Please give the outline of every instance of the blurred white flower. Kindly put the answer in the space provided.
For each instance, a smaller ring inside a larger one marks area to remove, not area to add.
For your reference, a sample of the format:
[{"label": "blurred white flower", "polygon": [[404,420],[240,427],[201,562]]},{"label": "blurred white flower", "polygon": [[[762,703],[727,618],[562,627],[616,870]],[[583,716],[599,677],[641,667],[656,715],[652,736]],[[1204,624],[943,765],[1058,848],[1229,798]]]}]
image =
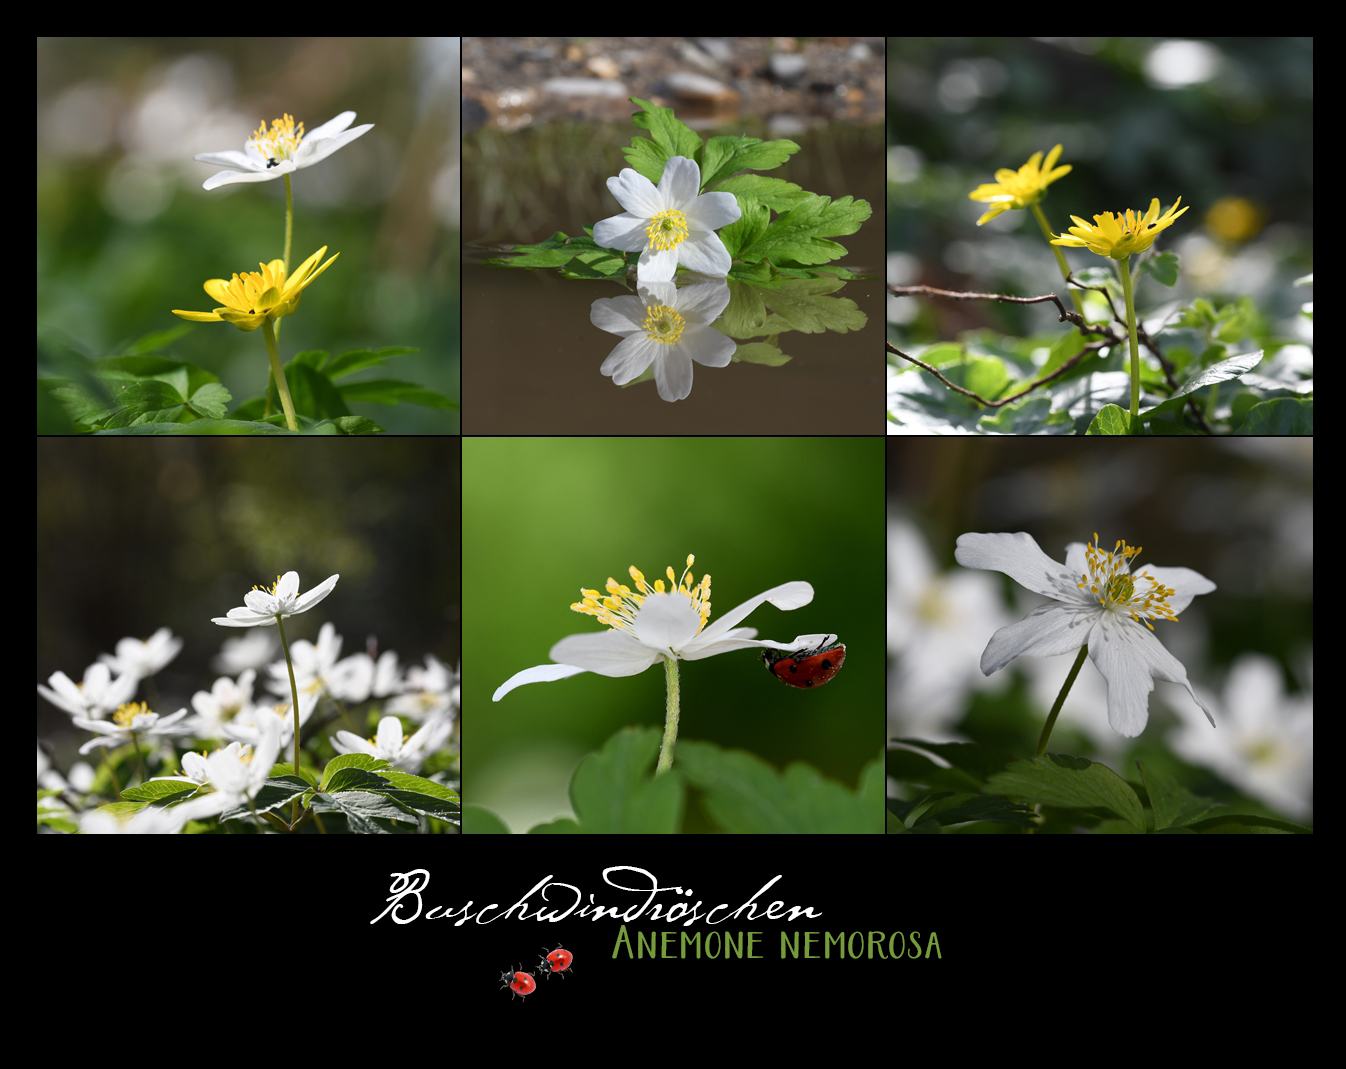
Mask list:
[{"label": "blurred white flower", "polygon": [[1221,698],[1214,704],[1221,710],[1221,731],[1211,734],[1186,723],[1168,734],[1172,748],[1189,762],[1210,768],[1241,790],[1294,820],[1306,820],[1312,812],[1313,760],[1313,704],[1310,695],[1286,695],[1280,666],[1272,658],[1257,654],[1242,654],[1231,666]]}]

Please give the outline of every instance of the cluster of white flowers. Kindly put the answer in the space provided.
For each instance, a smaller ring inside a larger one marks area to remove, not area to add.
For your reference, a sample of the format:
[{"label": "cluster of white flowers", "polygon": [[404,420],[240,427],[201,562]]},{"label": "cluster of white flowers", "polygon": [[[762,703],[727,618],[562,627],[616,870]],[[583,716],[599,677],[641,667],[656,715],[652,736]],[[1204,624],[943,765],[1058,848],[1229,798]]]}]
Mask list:
[{"label": "cluster of white flowers", "polygon": [[[57,670],[38,693],[70,715],[73,725],[93,733],[79,753],[154,737],[161,768],[182,771],[149,781],[176,781],[211,789],[170,808],[148,807],[126,822],[97,809],[109,800],[90,794],[96,776],[92,767],[79,761],[62,774],[38,745],[39,788],[59,791],[45,803],[50,807],[64,806],[67,819],[84,831],[179,832],[188,820],[212,817],[257,795],[277,760],[285,760],[294,735],[290,675],[274,631],[259,630],[283,617],[306,611],[332,591],[337,575],[305,594],[297,596],[298,574],[288,571],[271,590],[249,591],[245,604],[214,623],[260,629],[226,641],[215,665],[229,673],[191,696],[190,705],[165,716],[135,698],[140,685],[176,658],[184,643],[163,627],[147,640],[125,638],[117,643],[115,656],[104,654],[85,670],[81,684]],[[375,702],[382,714],[371,739],[344,728],[331,734],[330,747],[338,754],[366,753],[406,772],[419,774],[428,761],[440,770],[428,778],[456,788],[457,722],[460,705],[460,673],[427,654],[423,665],[401,665],[394,651],[378,653],[371,637],[369,648],[341,657],[343,640],[331,623],[322,625],[316,643],[300,639],[289,644],[302,732],[325,702],[324,717],[350,725],[365,724],[366,714],[353,707]]]}]

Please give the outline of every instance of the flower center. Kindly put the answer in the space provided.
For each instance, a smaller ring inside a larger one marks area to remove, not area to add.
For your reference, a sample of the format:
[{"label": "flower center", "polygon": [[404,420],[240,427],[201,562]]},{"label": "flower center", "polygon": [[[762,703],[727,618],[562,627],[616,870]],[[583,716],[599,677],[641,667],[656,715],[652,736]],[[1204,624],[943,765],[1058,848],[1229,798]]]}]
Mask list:
[{"label": "flower center", "polygon": [[276,582],[269,587],[260,587],[254,586],[253,589],[270,594],[274,596],[280,581],[281,576],[278,576]]},{"label": "flower center", "polygon": [[676,592],[688,598],[701,619],[701,629],[707,624],[711,608],[710,596],[711,578],[707,573],[698,584],[689,569],[694,562],[694,555],[688,555],[687,568],[679,579],[670,565],[665,571],[672,590],[666,590],[664,580],[658,580],[651,586],[639,570],[631,566],[629,571],[639,593],[610,577],[606,582],[607,597],[594,590],[581,589],[582,601],[571,605],[571,610],[593,616],[610,629],[632,632],[636,617],[647,595],[654,593]]},{"label": "flower center", "polygon": [[689,231],[685,214],[681,210],[671,209],[656,213],[651,219],[647,231],[650,247],[663,251],[677,248],[688,236]]},{"label": "flower center", "polygon": [[678,342],[685,326],[685,319],[671,307],[659,305],[660,306],[647,306],[647,315],[643,323],[643,328],[649,338],[662,344],[670,345]]},{"label": "flower center", "polygon": [[[1130,561],[1141,553],[1141,547],[1130,548],[1124,541],[1118,541],[1112,553],[1105,553],[1097,545],[1099,535],[1095,532],[1093,545],[1085,544],[1089,574],[1082,575],[1077,587],[1089,589],[1105,610],[1125,612],[1135,621],[1154,631],[1149,619],[1161,618],[1177,622],[1177,618],[1167,604],[1167,599],[1175,594],[1175,589],[1163,586],[1148,572],[1133,576],[1129,574]],[[1150,584],[1150,590],[1138,593],[1136,589],[1138,580]]]},{"label": "flower center", "polygon": [[145,702],[123,704],[115,711],[112,717],[113,722],[120,728],[129,728],[136,715],[149,712]]},{"label": "flower center", "polygon": [[279,160],[293,158],[297,152],[303,137],[303,123],[299,123],[297,129],[291,115],[285,114],[282,119],[273,119],[269,132],[264,121],[248,141],[247,146],[253,148],[268,160],[268,168],[277,165]]}]

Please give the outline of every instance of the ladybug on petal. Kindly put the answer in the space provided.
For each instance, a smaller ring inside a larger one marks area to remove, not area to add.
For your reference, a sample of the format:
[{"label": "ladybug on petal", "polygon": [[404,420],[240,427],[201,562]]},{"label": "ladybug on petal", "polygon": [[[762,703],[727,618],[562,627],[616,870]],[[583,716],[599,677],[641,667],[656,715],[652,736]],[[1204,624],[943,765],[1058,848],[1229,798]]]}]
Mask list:
[{"label": "ladybug on petal", "polygon": [[791,686],[801,688],[811,688],[824,685],[836,675],[844,663],[846,647],[836,641],[837,635],[827,635],[818,646],[794,651],[785,651],[765,649],[762,654],[762,660],[772,674],[781,681]]}]

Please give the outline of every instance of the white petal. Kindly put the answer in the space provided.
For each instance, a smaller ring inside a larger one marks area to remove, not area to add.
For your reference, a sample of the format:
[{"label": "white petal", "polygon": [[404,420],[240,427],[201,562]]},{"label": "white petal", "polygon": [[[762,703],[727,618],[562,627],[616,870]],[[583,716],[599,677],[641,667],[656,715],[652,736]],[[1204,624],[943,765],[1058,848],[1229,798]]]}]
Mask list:
[{"label": "white petal", "polygon": [[721,239],[711,231],[695,232],[677,248],[678,258],[682,265],[692,271],[715,277],[725,277],[732,266],[732,261]]},{"label": "white petal", "polygon": [[695,648],[702,648],[719,639],[763,602],[768,602],[783,610],[792,610],[809,604],[815,595],[811,584],[803,581],[791,581],[773,588],[741,604],[718,618],[690,645]]},{"label": "white petal", "polygon": [[533,682],[554,681],[583,673],[587,669],[561,664],[548,664],[527,669],[515,674],[494,692],[492,700],[499,701],[503,696],[519,686]]},{"label": "white petal", "polygon": [[1054,605],[1044,605],[1030,612],[1024,619],[1001,628],[992,636],[981,657],[981,670],[988,676],[1003,668],[1012,660],[1020,655],[1053,656],[1076,650],[1087,641],[1094,613],[1082,607]]},{"label": "white petal", "polygon": [[691,159],[680,156],[668,158],[658,188],[667,208],[677,208],[685,211],[690,208],[697,199],[701,178],[699,166]]},{"label": "white petal", "polygon": [[593,325],[608,332],[624,336],[639,331],[643,331],[643,323],[646,313],[646,304],[640,297],[628,295],[618,297],[596,299],[591,306],[590,320]]},{"label": "white petal", "polygon": [[1105,613],[1100,615],[1089,636],[1090,657],[1108,682],[1108,712],[1110,725],[1117,733],[1127,737],[1135,737],[1143,731],[1148,719],[1148,699],[1155,678],[1183,685],[1214,726],[1214,721],[1208,708],[1196,695],[1188,679],[1184,666],[1166,650],[1153,633],[1142,625],[1116,613]]},{"label": "white petal", "polygon": [[1082,604],[1087,600],[1077,586],[1079,578],[1064,565],[1049,558],[1028,533],[968,533],[958,536],[955,558],[964,567],[1002,571],[1021,585],[1035,592],[1069,603]]},{"label": "white petal", "polygon": [[612,377],[615,384],[619,386],[627,384],[645,372],[658,355],[657,350],[664,347],[649,338],[642,332],[625,337],[611,352],[600,367],[601,374]]},{"label": "white petal", "polygon": [[304,142],[334,137],[346,129],[354,121],[357,112],[348,110],[341,113],[305,134]]},{"label": "white petal", "polygon": [[595,243],[603,247],[627,251],[643,250],[648,244],[647,228],[649,224],[648,218],[628,212],[599,221],[593,228],[593,236]]},{"label": "white petal", "polygon": [[684,330],[678,349],[696,362],[709,367],[724,367],[730,363],[737,346],[736,342],[719,331],[709,327],[689,327]]},{"label": "white petal", "polygon": [[339,577],[339,573],[331,576],[321,584],[298,598],[291,611],[297,613],[306,611],[314,606],[331,593]]},{"label": "white petal", "polygon": [[[1192,569],[1180,567],[1160,567],[1147,565],[1132,570],[1132,575],[1147,572],[1163,585],[1174,589],[1175,593],[1166,602],[1176,616],[1190,605],[1194,597],[1214,591],[1217,585]],[[1136,593],[1141,593],[1148,588],[1145,584],[1138,584]]]},{"label": "white petal", "polygon": [[663,196],[650,181],[634,169],[627,168],[622,170],[618,176],[607,179],[606,183],[609,190],[625,211],[647,220],[668,207]]},{"label": "white petal", "polygon": [[686,211],[689,223],[694,229],[712,231],[741,219],[741,210],[736,198],[733,194],[726,192],[713,192],[699,196],[691,207]]},{"label": "white petal", "polygon": [[664,250],[646,248],[641,253],[637,266],[638,277],[641,281],[654,282],[669,281],[674,277],[679,260],[679,250],[675,248]]},{"label": "white petal", "polygon": [[687,353],[682,351],[680,345],[671,347],[663,346],[664,351],[658,354],[653,366],[658,395],[665,401],[674,402],[684,399],[690,394],[693,382],[692,362]]},{"label": "white petal", "polygon": [[725,282],[712,281],[695,283],[676,290],[671,306],[690,323],[708,324],[712,322],[723,312],[732,297],[728,286]]},{"label": "white petal", "polygon": [[701,625],[701,619],[689,600],[680,594],[666,593],[646,594],[632,632],[641,644],[660,653],[678,651],[695,637]]},{"label": "white petal", "polygon": [[569,636],[556,643],[548,653],[555,662],[579,666],[585,670],[609,677],[625,677],[643,672],[659,659],[659,652],[648,648],[630,634],[618,630]]}]

